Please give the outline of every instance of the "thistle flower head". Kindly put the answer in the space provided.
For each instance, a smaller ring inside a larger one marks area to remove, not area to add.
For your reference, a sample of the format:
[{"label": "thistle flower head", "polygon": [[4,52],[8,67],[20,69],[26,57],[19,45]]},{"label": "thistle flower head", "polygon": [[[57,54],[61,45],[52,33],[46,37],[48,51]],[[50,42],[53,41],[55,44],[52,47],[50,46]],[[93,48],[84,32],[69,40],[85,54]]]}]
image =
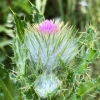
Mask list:
[{"label": "thistle flower head", "polygon": [[[64,24],[57,21],[53,22],[53,21],[46,20],[44,21],[38,25],[35,24],[33,27],[29,27],[26,31],[27,34],[25,34],[26,36],[26,41],[25,39],[26,45],[29,51],[29,55],[28,56],[30,55],[32,57],[29,57],[30,61],[34,61],[35,63],[40,62],[41,64],[40,63],[41,67],[43,65],[42,69],[44,68],[51,69],[56,67],[59,66],[59,59],[61,59],[65,62],[63,63],[68,63],[75,57],[78,52],[77,47],[78,49],[78,45],[76,37],[75,39],[75,34],[73,30],[73,27],[69,27],[68,24],[64,25]],[[51,34],[53,33],[58,33],[56,34]],[[37,28],[38,30],[35,29]],[[41,34],[42,33],[44,34]],[[46,33],[48,34],[45,34]]]},{"label": "thistle flower head", "polygon": [[58,26],[51,20],[46,20],[42,22],[39,26],[39,31],[42,33],[46,33],[50,34],[55,33],[58,31]]}]

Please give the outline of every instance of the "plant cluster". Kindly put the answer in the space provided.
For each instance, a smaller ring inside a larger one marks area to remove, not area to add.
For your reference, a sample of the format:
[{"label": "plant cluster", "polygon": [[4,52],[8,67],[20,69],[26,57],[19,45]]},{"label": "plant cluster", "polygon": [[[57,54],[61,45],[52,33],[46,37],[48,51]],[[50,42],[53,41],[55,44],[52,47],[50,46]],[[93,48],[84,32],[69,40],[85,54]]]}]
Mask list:
[{"label": "plant cluster", "polygon": [[86,32],[79,32],[75,30],[75,27],[69,25],[68,23],[66,24],[58,20],[48,20],[44,18],[44,17],[32,3],[32,8],[33,12],[32,15],[33,19],[33,24],[26,23],[25,20],[21,20],[19,16],[15,13],[12,10],[16,27],[15,29],[16,33],[16,36],[13,42],[12,47],[14,53],[14,57],[11,58],[13,63],[15,67],[9,72],[6,70],[2,64],[0,64],[0,99],[3,100],[67,100],[82,100],[82,99],[86,93],[87,95],[90,91],[94,90],[97,91],[99,90],[100,82],[100,76],[94,79],[90,78],[88,74],[89,70],[89,65],[94,59],[98,58],[100,54],[99,49],[98,41],[99,39],[99,35],[95,28],[91,26],[87,27]]}]

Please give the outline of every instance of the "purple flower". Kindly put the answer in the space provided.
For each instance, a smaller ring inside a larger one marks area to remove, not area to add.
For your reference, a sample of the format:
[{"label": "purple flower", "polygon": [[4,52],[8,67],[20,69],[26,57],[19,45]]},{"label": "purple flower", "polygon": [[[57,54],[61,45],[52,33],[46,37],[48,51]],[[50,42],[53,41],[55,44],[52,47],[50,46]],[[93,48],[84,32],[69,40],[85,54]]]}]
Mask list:
[{"label": "purple flower", "polygon": [[51,20],[46,20],[44,21],[40,24],[38,29],[40,32],[45,34],[45,33],[49,34],[53,34],[58,32],[59,28],[58,29],[58,25],[57,25]]}]

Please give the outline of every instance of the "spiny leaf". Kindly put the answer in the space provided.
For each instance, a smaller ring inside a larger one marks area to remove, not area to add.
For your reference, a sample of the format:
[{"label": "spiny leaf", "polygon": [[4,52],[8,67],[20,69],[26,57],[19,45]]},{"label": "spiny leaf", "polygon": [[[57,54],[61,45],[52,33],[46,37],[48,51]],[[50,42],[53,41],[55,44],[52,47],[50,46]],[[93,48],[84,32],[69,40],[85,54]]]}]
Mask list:
[{"label": "spiny leaf", "polygon": [[[8,72],[0,62],[0,91],[1,89],[0,94],[2,93],[2,95],[0,95],[0,98],[3,98],[1,96],[5,97],[4,98],[4,100],[21,100],[21,99],[17,90],[18,88],[15,90],[15,87],[13,81],[10,80],[9,73]],[[1,93],[1,91],[2,91],[2,92]]]},{"label": "spiny leaf", "polygon": [[81,82],[78,88],[74,89],[75,90],[71,92],[73,93],[68,97],[68,100],[82,100],[82,97],[87,93],[99,87],[100,85],[100,75],[97,79],[93,80],[89,80],[85,82]]},{"label": "spiny leaf", "polygon": [[83,60],[81,63],[80,61],[80,63],[76,69],[75,69],[74,73],[77,74],[82,74],[86,72],[87,70],[87,62]]},{"label": "spiny leaf", "polygon": [[88,62],[90,62],[97,58],[99,53],[97,50],[93,50],[92,48],[89,48],[87,51],[85,56],[84,59],[85,60]]},{"label": "spiny leaf", "polygon": [[84,59],[81,59],[81,60],[76,68],[74,72],[77,74],[81,74],[85,73],[87,69],[87,65],[91,62],[98,57],[99,52],[96,50],[91,49],[93,48],[89,48],[84,56],[82,58]]},{"label": "spiny leaf", "polygon": [[19,0],[16,2],[17,1],[12,1],[12,5],[13,5],[17,7],[19,7],[28,14],[31,14],[31,11],[30,6],[28,1],[30,0],[23,0],[25,1]]},{"label": "spiny leaf", "polygon": [[82,98],[78,96],[77,95],[75,91],[74,94],[73,92],[71,96],[70,94],[70,97],[66,100],[82,100]]},{"label": "spiny leaf", "polygon": [[95,80],[89,80],[85,82],[83,82],[80,84],[78,89],[77,92],[79,96],[82,96],[92,90],[98,87],[99,85],[100,87],[100,76]]},{"label": "spiny leaf", "polygon": [[33,20],[32,18],[33,23],[39,23],[43,21],[44,19],[44,17],[35,6],[31,3],[32,7],[33,15],[32,13],[33,18]]},{"label": "spiny leaf", "polygon": [[17,37],[14,42],[14,44],[12,48],[13,48],[14,52],[14,58],[13,56],[12,60],[15,64],[16,62],[17,68],[18,72],[17,70],[19,76],[20,75],[24,75],[25,73],[26,64],[27,60],[27,51],[24,45],[24,43],[23,45]]},{"label": "spiny leaf", "polygon": [[19,16],[18,15],[14,13],[14,18],[16,26],[17,33],[19,37],[19,38],[21,41],[22,43],[24,40],[24,32],[25,22],[21,20]]},{"label": "spiny leaf", "polygon": [[[2,90],[5,97],[5,99],[10,100],[13,100],[14,90],[13,92],[13,87],[12,83],[9,78],[9,75],[6,69],[4,69],[2,64],[0,64],[0,86],[2,87],[0,87]],[[7,98],[8,98],[9,99],[7,99]]]}]

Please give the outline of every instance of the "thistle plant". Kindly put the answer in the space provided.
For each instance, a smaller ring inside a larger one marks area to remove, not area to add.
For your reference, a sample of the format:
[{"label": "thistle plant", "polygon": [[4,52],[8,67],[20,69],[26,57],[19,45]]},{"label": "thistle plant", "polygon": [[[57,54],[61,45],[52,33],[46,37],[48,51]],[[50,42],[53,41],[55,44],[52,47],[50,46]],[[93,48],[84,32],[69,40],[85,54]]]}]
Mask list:
[{"label": "thistle plant", "polygon": [[[65,24],[62,22],[54,20],[49,20],[44,18],[44,16],[40,14],[36,7],[33,4],[32,6],[35,11],[32,15],[33,15],[33,23],[32,25],[28,24],[24,21],[22,21],[14,12],[14,16],[16,27],[16,37],[12,46],[14,53],[14,57],[12,57],[12,61],[16,66],[10,75],[9,81],[12,81],[11,86],[15,87],[14,89],[13,87],[14,94],[10,94],[6,92],[5,93],[5,89],[1,88],[2,93],[3,95],[7,94],[5,98],[9,97],[11,99],[5,99],[8,100],[60,100],[82,100],[83,95],[94,89],[96,90],[99,87],[100,83],[100,77],[94,80],[92,80],[84,76],[87,75],[88,71],[88,67],[87,66],[95,59],[99,56],[99,49],[96,41],[98,34],[95,29],[91,26],[88,27],[86,32],[82,33],[81,34],[76,31],[74,27],[70,26],[69,23]],[[2,64],[1,63],[0,67],[3,71],[4,69]],[[7,87],[7,83],[4,81],[1,82],[4,83]],[[2,77],[3,76],[1,72],[1,79]],[[8,90],[10,91],[9,87]]]}]

